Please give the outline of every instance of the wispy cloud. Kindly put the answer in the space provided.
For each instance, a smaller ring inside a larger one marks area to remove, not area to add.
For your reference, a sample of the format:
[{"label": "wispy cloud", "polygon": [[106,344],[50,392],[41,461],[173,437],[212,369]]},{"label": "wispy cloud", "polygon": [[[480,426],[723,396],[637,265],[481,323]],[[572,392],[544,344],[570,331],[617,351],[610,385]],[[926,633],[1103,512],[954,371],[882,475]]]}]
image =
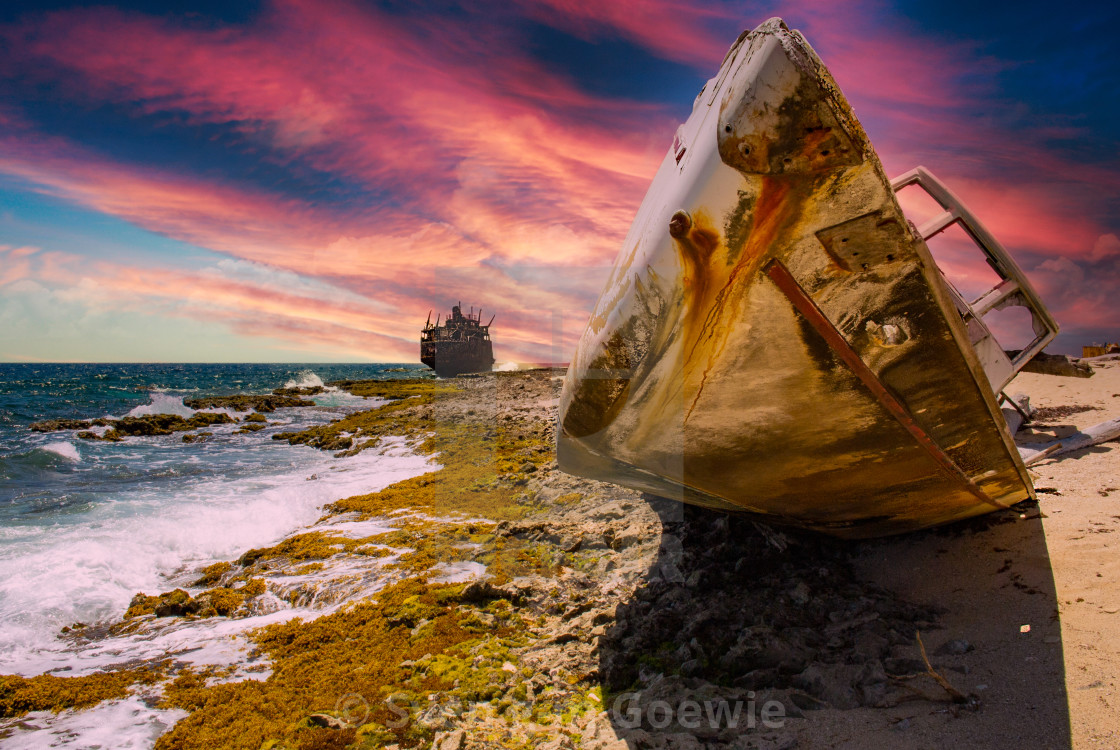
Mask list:
[{"label": "wispy cloud", "polygon": [[[560,310],[567,347],[598,292],[596,271],[611,261],[676,126],[679,103],[653,104],[598,94],[535,57],[522,27],[538,23],[601,45],[621,39],[655,57],[692,66],[699,80],[711,74],[739,29],[779,13],[804,31],[846,92],[892,173],[922,162],[948,181],[1012,251],[1027,254],[1030,272],[1073,282],[1073,268],[1096,269],[1109,254],[1117,230],[1104,198],[1120,187],[1115,164],[1085,164],[1048,146],[1054,124],[1022,122],[1010,132],[1007,118],[978,116],[1002,101],[996,77],[1006,62],[986,57],[972,41],[926,37],[882,2],[723,4],[653,0],[607,3],[584,0],[520,0],[512,5],[456,9],[455,14],[393,12],[344,1],[275,0],[244,24],[206,24],[100,7],[40,14],[0,30],[9,79],[56,91],[59,99],[88,107],[111,106],[119,117],[181,133],[184,139],[220,138],[218,149],[310,180],[352,186],[356,199],[335,201],[211,164],[169,169],[151,154],[103,149],[51,131],[50,124],[9,105],[0,110],[0,172],[19,176],[47,192],[161,234],[224,253],[234,260],[199,273],[167,264],[90,266],[77,273],[46,253],[36,263],[5,249],[0,284],[39,275],[53,285],[72,285],[90,304],[114,305],[129,297],[163,305],[173,314],[219,320],[243,335],[299,338],[326,346],[384,350],[412,358],[416,327],[431,306],[473,296],[507,315],[511,356],[543,357],[539,310]],[[1087,311],[1085,301],[1054,291],[1058,316],[1120,326],[1115,313]],[[1120,294],[1120,283],[1105,273],[1095,279],[1109,294]],[[97,298],[92,288],[119,292]]]}]

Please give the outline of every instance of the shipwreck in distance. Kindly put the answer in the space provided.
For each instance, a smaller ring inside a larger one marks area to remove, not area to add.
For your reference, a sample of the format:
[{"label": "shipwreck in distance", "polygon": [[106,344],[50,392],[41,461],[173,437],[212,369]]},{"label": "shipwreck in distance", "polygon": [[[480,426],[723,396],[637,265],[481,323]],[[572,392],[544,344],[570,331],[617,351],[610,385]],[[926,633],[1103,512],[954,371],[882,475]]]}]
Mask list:
[{"label": "shipwreck in distance", "polygon": [[434,370],[441,377],[452,377],[460,374],[482,372],[491,370],[494,360],[489,330],[495,316],[485,325],[481,324],[482,310],[475,314],[473,310],[467,315],[462,314],[461,303],[452,307],[451,315],[440,326],[439,315],[433,326],[430,312],[420,337],[421,362]]},{"label": "shipwreck in distance", "polygon": [[[946,187],[921,166],[891,181],[842,93],[803,35],[773,18],[735,41],[716,76],[705,85],[652,182],[575,352],[562,391],[557,442],[560,469],[718,510],[756,514],[760,519],[855,538],[898,533],[991,512],[1034,496],[1031,481],[998,405],[1004,386],[1058,333],[1056,324],[1010,256]],[[925,242],[953,225],[964,229],[1001,281],[970,303],[945,279]],[[985,314],[1014,305],[1029,310],[1035,339],[1010,356],[985,325]],[[908,185],[925,190],[943,212],[919,228],[905,218],[895,194]]]}]

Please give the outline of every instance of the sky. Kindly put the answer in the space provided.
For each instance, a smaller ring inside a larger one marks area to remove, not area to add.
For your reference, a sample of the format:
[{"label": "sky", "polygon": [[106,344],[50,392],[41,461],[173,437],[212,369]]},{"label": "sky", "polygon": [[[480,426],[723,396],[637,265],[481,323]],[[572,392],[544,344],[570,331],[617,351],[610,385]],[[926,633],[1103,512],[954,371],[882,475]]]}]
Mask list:
[{"label": "sky", "polygon": [[[339,1],[31,3],[9,0],[0,6],[0,361],[361,361],[410,362],[418,360],[418,334],[430,310],[444,314],[457,302],[491,317],[498,361],[567,361],[642,197],[695,96],[741,31],[777,15],[806,36],[843,89],[891,176],[922,163],[950,186],[1018,260],[1063,329],[1051,352],[1080,353],[1081,345],[1120,340],[1120,72],[1115,40],[1119,6],[1085,3],[1059,11],[1050,3],[907,3],[879,1],[723,2],[664,0]],[[947,273],[964,288],[983,287],[984,269],[948,240],[937,253]]]}]

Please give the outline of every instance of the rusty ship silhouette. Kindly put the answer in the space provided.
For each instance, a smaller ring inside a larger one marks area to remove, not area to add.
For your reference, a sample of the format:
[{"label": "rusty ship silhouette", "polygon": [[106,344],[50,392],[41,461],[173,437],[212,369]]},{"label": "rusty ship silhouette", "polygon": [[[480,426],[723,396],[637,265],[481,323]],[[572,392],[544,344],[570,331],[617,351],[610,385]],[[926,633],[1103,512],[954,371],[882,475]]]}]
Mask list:
[{"label": "rusty ship silhouette", "polygon": [[462,314],[461,303],[452,308],[451,315],[440,325],[438,314],[435,325],[431,324],[431,312],[421,333],[420,343],[421,351],[421,362],[431,368],[441,377],[453,377],[460,374],[490,371],[494,361],[489,329],[494,317],[485,325],[481,324],[481,308],[476,315],[473,310],[467,315]]}]

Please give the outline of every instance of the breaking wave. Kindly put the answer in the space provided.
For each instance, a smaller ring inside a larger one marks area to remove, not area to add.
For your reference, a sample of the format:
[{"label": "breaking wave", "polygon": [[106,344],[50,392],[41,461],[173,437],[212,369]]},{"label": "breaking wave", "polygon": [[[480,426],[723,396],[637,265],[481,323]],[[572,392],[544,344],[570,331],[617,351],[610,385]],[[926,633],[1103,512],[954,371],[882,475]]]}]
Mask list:
[{"label": "breaking wave", "polygon": [[314,372],[310,370],[305,370],[298,373],[295,378],[290,379],[286,382],[284,387],[289,388],[320,387],[324,386],[323,380]]}]

